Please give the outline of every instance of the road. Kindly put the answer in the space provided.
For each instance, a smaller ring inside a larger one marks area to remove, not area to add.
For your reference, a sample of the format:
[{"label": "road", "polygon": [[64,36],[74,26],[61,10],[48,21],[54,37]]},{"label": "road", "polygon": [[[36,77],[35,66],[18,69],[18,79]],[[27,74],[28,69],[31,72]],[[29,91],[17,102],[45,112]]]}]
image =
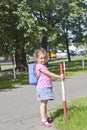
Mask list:
[{"label": "road", "polygon": [[[16,87],[12,89],[8,89],[0,90],[0,130],[47,130],[48,128],[43,127],[40,125],[40,121],[39,106],[41,104],[37,101],[36,100],[35,88],[36,89],[34,86],[26,85],[25,85],[23,86]],[[66,102],[69,102],[77,98],[82,97],[83,97],[87,96],[87,74],[81,74],[83,75],[74,76],[66,79],[65,82],[66,100]],[[55,100],[53,101],[49,101],[48,106],[48,112],[51,112],[56,105],[62,104],[62,97],[61,88],[61,84],[59,81],[55,81],[54,83],[53,81],[54,88]],[[50,130],[54,130],[56,129],[52,127],[48,129]]]}]

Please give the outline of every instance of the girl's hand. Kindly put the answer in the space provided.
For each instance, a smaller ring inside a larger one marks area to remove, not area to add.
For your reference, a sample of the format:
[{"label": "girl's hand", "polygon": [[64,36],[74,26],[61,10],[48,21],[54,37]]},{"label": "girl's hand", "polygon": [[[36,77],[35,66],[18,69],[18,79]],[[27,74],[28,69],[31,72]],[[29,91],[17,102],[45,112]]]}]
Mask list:
[{"label": "girl's hand", "polygon": [[61,74],[60,79],[63,80],[65,79],[65,75],[63,74]]}]

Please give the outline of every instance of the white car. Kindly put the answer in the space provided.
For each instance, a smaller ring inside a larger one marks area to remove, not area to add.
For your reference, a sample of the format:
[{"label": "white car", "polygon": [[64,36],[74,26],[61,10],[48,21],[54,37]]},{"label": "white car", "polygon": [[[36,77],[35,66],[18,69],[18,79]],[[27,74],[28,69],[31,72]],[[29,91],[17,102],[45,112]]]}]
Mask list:
[{"label": "white car", "polygon": [[85,51],[81,50],[79,51],[77,51],[77,56],[84,56],[86,54]]},{"label": "white car", "polygon": [[61,51],[62,52],[57,52],[56,55],[57,58],[67,58],[67,52],[63,52]]}]

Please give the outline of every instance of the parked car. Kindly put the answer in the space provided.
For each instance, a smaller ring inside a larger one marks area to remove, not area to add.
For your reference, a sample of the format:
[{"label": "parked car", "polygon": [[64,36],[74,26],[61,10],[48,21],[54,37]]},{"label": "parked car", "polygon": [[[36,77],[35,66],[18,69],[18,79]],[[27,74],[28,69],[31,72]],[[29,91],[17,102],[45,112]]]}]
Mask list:
[{"label": "parked car", "polygon": [[71,56],[76,56],[76,52],[72,50],[69,51],[69,52]]},{"label": "parked car", "polygon": [[52,58],[56,58],[56,53],[52,52],[50,54],[49,52],[49,57]]},{"label": "parked car", "polygon": [[57,52],[56,55],[57,58],[67,58],[67,52],[65,52],[59,51],[61,52]]},{"label": "parked car", "polygon": [[85,51],[81,50],[79,51],[77,51],[77,56],[84,56],[85,55]]}]

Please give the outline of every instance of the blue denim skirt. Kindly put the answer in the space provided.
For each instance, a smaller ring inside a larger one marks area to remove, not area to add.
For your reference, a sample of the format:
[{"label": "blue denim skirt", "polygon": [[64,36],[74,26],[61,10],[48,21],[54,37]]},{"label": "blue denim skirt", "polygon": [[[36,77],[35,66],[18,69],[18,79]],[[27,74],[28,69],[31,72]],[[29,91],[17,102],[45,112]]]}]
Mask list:
[{"label": "blue denim skirt", "polygon": [[54,100],[54,96],[53,89],[52,87],[47,87],[45,88],[38,88],[36,89],[37,95],[37,99],[38,101],[47,100]]}]

